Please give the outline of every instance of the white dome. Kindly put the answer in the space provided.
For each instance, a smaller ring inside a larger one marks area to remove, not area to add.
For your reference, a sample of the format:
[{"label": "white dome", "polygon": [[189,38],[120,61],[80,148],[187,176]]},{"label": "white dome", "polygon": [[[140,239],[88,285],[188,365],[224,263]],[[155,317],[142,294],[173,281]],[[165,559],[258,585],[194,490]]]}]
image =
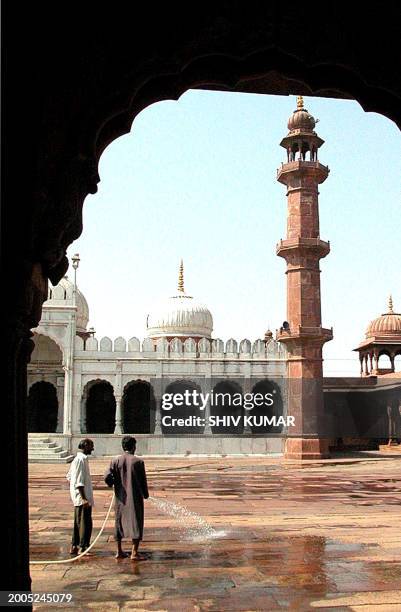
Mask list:
[{"label": "white dome", "polygon": [[148,336],[153,338],[164,337],[203,337],[210,338],[213,330],[213,319],[211,314],[207,307],[185,293],[181,293],[165,300],[158,305],[147,317],[147,330]]},{"label": "white dome", "polygon": [[[56,286],[50,286],[48,290],[48,298],[43,305],[44,308],[56,308],[64,305],[71,306],[73,302],[73,293],[74,285],[65,275]],[[83,332],[86,331],[89,319],[89,309],[88,304],[84,296],[77,287],[75,295],[75,301],[77,308],[76,323],[77,331]]]}]

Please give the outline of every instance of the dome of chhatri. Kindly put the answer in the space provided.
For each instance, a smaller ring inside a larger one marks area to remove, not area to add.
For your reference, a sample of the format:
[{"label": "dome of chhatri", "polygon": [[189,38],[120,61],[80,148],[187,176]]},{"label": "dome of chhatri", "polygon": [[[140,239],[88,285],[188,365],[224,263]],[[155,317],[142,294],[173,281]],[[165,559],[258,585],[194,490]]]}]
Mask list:
[{"label": "dome of chhatri", "polygon": [[304,108],[303,104],[303,100],[302,96],[297,96],[297,108],[290,117],[288,121],[288,128],[290,132],[297,130],[301,132],[313,132],[316,124],[316,121],[312,115]]},{"label": "dome of chhatri", "polygon": [[371,321],[366,331],[366,338],[370,338],[374,336],[387,336],[385,335],[394,336],[401,336],[401,313],[394,313],[392,298],[390,295],[388,303],[388,311],[375,319]]},{"label": "dome of chhatri", "polygon": [[210,338],[213,330],[213,319],[211,314],[207,307],[185,293],[184,287],[183,268],[183,263],[181,262],[179,274],[178,289],[177,294],[164,300],[153,309],[147,316],[147,336],[155,339],[162,337],[172,338],[176,337],[181,338],[193,337],[194,338],[203,337]]},{"label": "dome of chhatri", "polygon": [[[44,308],[56,308],[64,305],[71,306],[73,302],[74,283],[69,280],[68,276],[64,276],[56,286],[49,287],[48,292],[48,298],[43,305]],[[86,332],[89,319],[89,308],[86,299],[79,289],[76,287],[75,298],[75,303],[77,308],[76,319],[76,323],[77,331],[82,332]]]}]

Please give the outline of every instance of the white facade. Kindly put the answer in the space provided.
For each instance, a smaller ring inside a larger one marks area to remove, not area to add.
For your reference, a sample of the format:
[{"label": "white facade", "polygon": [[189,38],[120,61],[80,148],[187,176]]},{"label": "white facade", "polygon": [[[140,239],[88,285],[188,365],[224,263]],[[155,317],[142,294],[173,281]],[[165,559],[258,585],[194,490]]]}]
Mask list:
[{"label": "white facade", "polygon": [[[119,451],[122,433],[133,433],[138,440],[139,453],[151,455],[186,454],[237,454],[282,452],[282,435],[254,436],[249,428],[237,436],[214,433],[207,425],[202,433],[185,436],[164,435],[161,425],[160,393],[170,381],[195,381],[200,386],[206,388],[208,381],[218,379],[242,381],[242,393],[251,391],[252,379],[272,379],[283,382],[282,395],[285,400],[286,355],[285,348],[271,337],[254,341],[229,339],[225,342],[211,338],[213,319],[207,308],[185,294],[182,281],[178,294],[164,303],[164,313],[159,306],[147,319],[149,336],[141,341],[136,336],[127,340],[121,337],[115,339],[94,337],[87,330],[89,312],[85,298],[68,278],[64,278],[58,286],[49,290],[49,299],[44,303],[42,318],[34,333],[35,346],[28,372],[28,389],[31,394],[34,385],[39,382],[47,382],[54,386],[58,404],[57,422],[54,429],[62,444],[72,450],[85,433],[95,440],[95,455],[110,455]],[[155,398],[154,422],[149,433],[124,431],[123,406],[124,391],[135,381],[143,381],[151,385]],[[115,401],[115,414],[112,432],[94,434],[88,429],[87,414],[88,396],[94,386],[101,382],[111,385]],[[199,336],[202,325],[208,333],[209,337]],[[36,414],[40,414],[40,400],[37,400]]]}]

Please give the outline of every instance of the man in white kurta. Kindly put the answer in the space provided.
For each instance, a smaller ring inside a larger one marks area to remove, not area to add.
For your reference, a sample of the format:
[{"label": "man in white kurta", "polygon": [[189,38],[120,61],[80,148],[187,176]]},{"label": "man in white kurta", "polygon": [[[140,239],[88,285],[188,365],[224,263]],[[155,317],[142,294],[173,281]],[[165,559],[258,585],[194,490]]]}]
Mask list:
[{"label": "man in white kurta", "polygon": [[79,546],[80,553],[85,551],[89,547],[92,530],[92,506],[94,505],[93,490],[89,467],[88,457],[94,449],[94,444],[92,440],[88,439],[84,439],[79,442],[77,455],[72,462],[67,477],[70,483],[70,493],[74,508],[74,523],[71,548],[70,553],[77,555]]}]

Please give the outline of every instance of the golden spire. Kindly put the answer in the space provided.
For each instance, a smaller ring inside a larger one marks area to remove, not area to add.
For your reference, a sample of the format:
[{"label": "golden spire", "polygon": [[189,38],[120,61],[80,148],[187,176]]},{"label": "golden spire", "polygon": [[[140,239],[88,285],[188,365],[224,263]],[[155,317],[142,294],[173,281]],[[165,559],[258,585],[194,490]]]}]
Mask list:
[{"label": "golden spire", "polygon": [[302,110],[304,109],[304,105],[303,96],[297,96],[297,111]]},{"label": "golden spire", "polygon": [[178,285],[178,290],[179,292],[184,293],[184,272],[183,261],[182,258],[180,264],[179,268]]},{"label": "golden spire", "polygon": [[394,313],[393,308],[393,303],[392,296],[390,293],[388,301],[388,314],[392,314]]}]

